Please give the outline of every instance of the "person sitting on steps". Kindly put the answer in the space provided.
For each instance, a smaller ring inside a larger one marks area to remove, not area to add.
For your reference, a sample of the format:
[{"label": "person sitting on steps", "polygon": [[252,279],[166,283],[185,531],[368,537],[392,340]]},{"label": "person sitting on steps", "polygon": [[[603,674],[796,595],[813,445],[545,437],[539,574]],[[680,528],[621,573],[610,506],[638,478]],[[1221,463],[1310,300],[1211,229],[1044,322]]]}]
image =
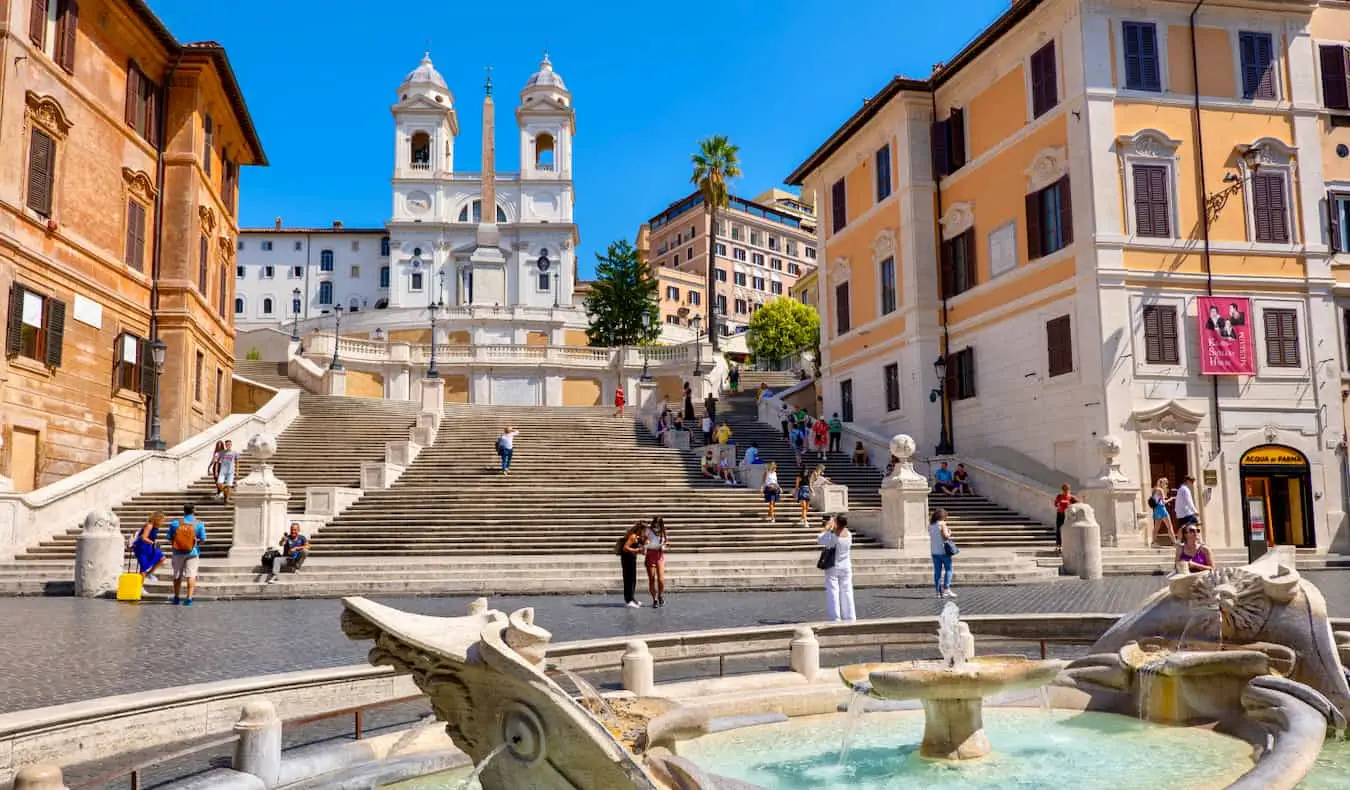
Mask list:
[{"label": "person sitting on steps", "polygon": [[266,583],[272,584],[278,581],[283,565],[290,568],[293,573],[298,572],[306,559],[310,543],[309,539],[300,532],[300,525],[292,522],[288,533],[284,535],[278,543],[282,551],[269,550],[264,558],[264,565],[270,567],[270,574]]},{"label": "person sitting on steps", "polygon": [[932,490],[934,494],[944,494],[951,495],[956,493],[957,489],[952,471],[949,468],[948,462],[942,461],[939,468],[934,473],[934,482]]},{"label": "person sitting on steps", "polygon": [[713,448],[709,447],[702,458],[700,464],[700,469],[703,477],[710,478],[715,480],[719,478],[720,473],[717,460],[714,457],[714,452]]},{"label": "person sitting on steps", "polygon": [[963,463],[958,463],[953,476],[955,489],[956,493],[963,495],[973,495],[973,489],[970,481],[969,474]]},{"label": "person sitting on steps", "polygon": [[858,467],[865,467],[869,465],[868,455],[866,449],[861,441],[857,441],[852,456],[852,465]]}]

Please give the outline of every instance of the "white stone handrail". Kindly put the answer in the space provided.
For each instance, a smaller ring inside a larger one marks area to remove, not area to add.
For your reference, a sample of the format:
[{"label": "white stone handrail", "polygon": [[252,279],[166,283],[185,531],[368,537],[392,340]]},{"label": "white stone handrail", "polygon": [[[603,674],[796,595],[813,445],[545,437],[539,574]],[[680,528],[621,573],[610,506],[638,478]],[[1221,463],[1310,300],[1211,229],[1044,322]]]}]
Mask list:
[{"label": "white stone handrail", "polygon": [[301,388],[308,392],[317,394],[325,392],[324,371],[316,364],[303,356],[296,355],[290,358],[287,364],[288,377],[299,384]]},{"label": "white stone handrail", "polygon": [[970,474],[972,486],[976,493],[1024,515],[1042,520],[1049,520],[1052,512],[1054,497],[1059,493],[1057,489],[983,459],[962,456],[957,459],[966,466]]},{"label": "white stone handrail", "polygon": [[868,455],[869,465],[884,475],[890,460],[890,438],[863,428],[853,423],[844,423],[840,450],[851,457],[857,442],[861,441]]},{"label": "white stone handrail", "polygon": [[[621,358],[626,369],[642,368],[645,350],[648,367],[673,366],[687,367],[694,362],[693,345],[633,347],[620,348],[563,345],[437,343],[435,349],[438,364],[553,364],[599,368],[611,367]],[[342,337],[337,339],[339,358],[344,363],[411,365],[428,365],[431,357],[431,344],[404,344]],[[306,340],[306,356],[322,363],[333,355],[334,336],[330,334],[314,334]],[[699,353],[707,369],[712,370],[715,361],[711,348],[704,343]],[[320,369],[311,362],[311,367],[321,375]]]},{"label": "white stone handrail", "polygon": [[43,488],[27,493],[0,492],[0,556],[10,557],[33,545],[77,526],[85,515],[94,508],[111,508],[144,493],[182,490],[206,473],[217,440],[231,440],[239,447],[244,447],[251,436],[260,433],[279,435],[298,416],[300,392],[292,388],[280,391],[255,413],[231,415],[215,425],[164,451],[128,451]]}]

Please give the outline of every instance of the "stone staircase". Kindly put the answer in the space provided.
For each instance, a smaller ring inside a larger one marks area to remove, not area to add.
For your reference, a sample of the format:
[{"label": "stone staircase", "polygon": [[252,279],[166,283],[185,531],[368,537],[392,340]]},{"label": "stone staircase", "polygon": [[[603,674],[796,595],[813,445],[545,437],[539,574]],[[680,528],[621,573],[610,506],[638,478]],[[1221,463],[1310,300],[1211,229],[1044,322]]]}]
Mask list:
[{"label": "stone staircase", "polygon": [[742,370],[740,374],[739,386],[740,392],[753,393],[757,391],[761,383],[766,384],[770,391],[776,392],[799,382],[799,374],[795,371],[772,371]]},{"label": "stone staircase", "polygon": [[236,360],[234,374],[275,389],[300,388],[299,384],[289,378],[287,363],[279,363],[250,360]]},{"label": "stone staircase", "polygon": [[958,496],[929,493],[929,509],[944,509],[948,512],[947,522],[959,546],[970,547],[1028,549],[1038,548],[1054,550],[1054,524],[1046,525],[977,495]]},{"label": "stone staircase", "polygon": [[[290,487],[289,512],[304,512],[306,486],[330,486],[359,487],[361,462],[384,459],[386,442],[395,438],[406,438],[417,417],[415,403],[304,394],[300,395],[300,414],[278,438],[278,452],[271,460],[276,475]],[[222,558],[228,552],[234,519],[233,507],[214,500],[215,486],[202,469],[204,475],[183,491],[142,494],[115,508],[125,535],[134,534],[156,510],[172,517],[181,513],[183,504],[192,503],[208,531],[208,541],[201,547],[204,558]],[[77,528],[26,550],[11,563],[0,564],[0,584],[12,570],[38,567],[61,572],[57,578],[72,578]],[[246,454],[240,458],[237,479],[242,479],[254,466]]]}]

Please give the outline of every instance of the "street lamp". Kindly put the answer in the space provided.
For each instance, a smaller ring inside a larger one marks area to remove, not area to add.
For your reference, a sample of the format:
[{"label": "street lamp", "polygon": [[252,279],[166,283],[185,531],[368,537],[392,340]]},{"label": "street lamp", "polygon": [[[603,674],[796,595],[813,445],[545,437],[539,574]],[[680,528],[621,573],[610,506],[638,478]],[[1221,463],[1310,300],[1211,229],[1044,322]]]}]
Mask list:
[{"label": "street lamp", "polygon": [[429,366],[426,375],[427,380],[439,378],[436,355],[437,344],[436,339],[436,329],[438,314],[443,305],[443,297],[445,272],[443,268],[438,274],[438,284],[437,299],[431,302],[428,307],[430,315],[431,333],[431,352]]},{"label": "street lamp", "polygon": [[340,332],[340,327],[341,319],[344,308],[341,304],[334,305],[335,321],[335,333],[333,354],[329,369],[335,371],[340,371],[344,370],[339,358]]},{"label": "street lamp", "polygon": [[955,453],[948,433],[947,422],[947,394],[945,387],[948,364],[946,358],[940,355],[933,364],[938,385],[929,394],[930,402],[936,402],[941,401],[940,410],[940,433],[939,442],[936,448],[936,455],[950,455]]},{"label": "street lamp", "polygon": [[703,372],[701,366],[701,349],[700,338],[701,316],[695,315],[690,320],[695,337],[695,352],[696,360],[693,375],[695,377],[701,376]]},{"label": "street lamp", "polygon": [[385,332],[381,327],[377,327],[373,333],[373,339],[377,342],[383,342],[385,338]]},{"label": "street lamp", "polygon": [[300,319],[300,303],[301,291],[298,287],[293,289],[292,294],[292,307],[294,311],[293,320],[293,327],[291,335],[291,342],[299,342],[298,327],[298,323]]},{"label": "street lamp", "polygon": [[153,397],[150,430],[150,434],[145,443],[145,450],[163,451],[167,448],[161,434],[160,403],[161,379],[165,362],[167,347],[165,343],[157,337],[150,345],[151,358],[154,368]]},{"label": "street lamp", "polygon": [[644,329],[644,338],[647,342],[641,346],[643,365],[641,376],[641,381],[651,381],[652,377],[649,371],[649,365],[647,344],[651,341],[645,337],[650,334],[653,326],[653,318],[651,312],[647,310],[642,317],[642,322]]}]

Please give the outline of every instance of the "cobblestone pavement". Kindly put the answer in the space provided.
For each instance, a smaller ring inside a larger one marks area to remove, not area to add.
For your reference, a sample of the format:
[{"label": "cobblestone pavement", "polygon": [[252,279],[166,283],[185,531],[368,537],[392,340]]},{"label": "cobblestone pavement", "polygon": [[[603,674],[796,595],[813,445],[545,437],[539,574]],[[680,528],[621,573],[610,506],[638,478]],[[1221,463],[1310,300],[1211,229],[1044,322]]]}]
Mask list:
[{"label": "cobblestone pavement", "polygon": [[[365,663],[368,644],[349,641],[339,629],[340,600],[203,601],[188,609],[161,604],[132,605],[73,598],[17,598],[0,600],[0,713],[144,690],[279,672]],[[537,622],[552,632],[556,641],[661,632],[816,621],[824,616],[824,600],[821,591],[670,594],[668,608],[625,609],[613,596],[545,596],[493,598],[490,604],[504,611],[532,605]],[[964,613],[1071,612],[1124,613],[1162,586],[1161,576],[1115,577],[1093,582],[1063,580],[1048,584],[960,588],[958,601]],[[856,592],[859,618],[936,615],[942,602],[918,589],[867,589]],[[1314,571],[1304,574],[1323,591],[1333,616],[1350,617],[1350,572]],[[421,614],[462,615],[468,597],[383,599],[385,603]]]}]

